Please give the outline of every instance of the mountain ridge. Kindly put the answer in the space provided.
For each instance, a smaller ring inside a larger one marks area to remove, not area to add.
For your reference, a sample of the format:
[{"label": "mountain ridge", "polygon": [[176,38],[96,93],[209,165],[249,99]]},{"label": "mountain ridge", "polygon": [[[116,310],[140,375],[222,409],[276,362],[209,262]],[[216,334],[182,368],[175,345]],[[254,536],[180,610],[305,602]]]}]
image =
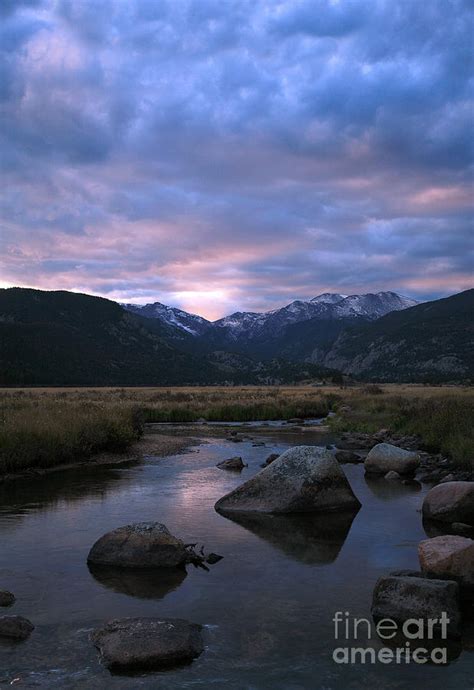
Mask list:
[{"label": "mountain ridge", "polygon": [[382,291],[375,293],[345,295],[338,293],[324,293],[308,300],[295,300],[285,306],[265,312],[252,312],[238,311],[211,322],[198,315],[189,313],[175,307],[170,307],[159,302],[151,303],[145,305],[121,304],[123,308],[146,317],[159,319],[197,336],[202,336],[219,329],[220,333],[218,339],[211,337],[211,341],[220,346],[237,341],[245,334],[246,340],[274,336],[280,332],[288,325],[318,317],[323,319],[360,317],[369,319],[378,318],[391,311],[407,308],[419,303],[414,299],[400,295],[392,291]]}]

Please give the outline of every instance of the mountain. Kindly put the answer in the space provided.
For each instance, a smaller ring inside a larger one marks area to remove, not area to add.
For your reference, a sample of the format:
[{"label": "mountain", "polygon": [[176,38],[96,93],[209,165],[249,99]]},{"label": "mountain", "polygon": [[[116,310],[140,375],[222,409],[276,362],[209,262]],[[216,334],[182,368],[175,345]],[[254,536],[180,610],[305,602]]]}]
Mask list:
[{"label": "mountain", "polygon": [[[378,318],[394,310],[403,310],[418,303],[414,300],[398,295],[393,292],[380,292],[375,294],[345,296],[340,294],[325,293],[307,301],[297,300],[279,309],[263,313],[247,312],[238,312],[213,322],[203,334],[202,340],[209,348],[220,349],[232,348],[256,356],[267,356],[279,353],[283,345],[281,341],[291,340],[291,325],[313,321],[313,327],[310,331],[312,335],[325,340],[329,333],[337,335],[348,320],[359,319],[370,320]],[[307,354],[311,352],[311,342],[307,341],[304,349]],[[334,324],[335,320],[341,321],[339,325]],[[297,338],[301,334],[296,330]]]},{"label": "mountain", "polygon": [[341,333],[322,360],[325,365],[339,369],[348,374],[367,380],[409,382],[441,382],[474,380],[474,288],[447,298],[416,305],[402,311],[394,311],[373,322],[360,324],[349,328]]},{"label": "mountain", "polygon": [[0,383],[5,384],[114,385],[204,382],[215,377],[219,378],[218,372],[212,364],[178,350],[169,343],[177,335],[169,325],[157,323],[125,311],[116,303],[102,298],[62,291],[48,292],[20,288],[0,289]]},{"label": "mountain", "polygon": [[157,319],[162,322],[195,336],[202,335],[212,323],[200,316],[186,312],[177,308],[165,305],[159,302],[145,304],[147,305],[120,304],[126,310],[144,317],[152,319]]},{"label": "mountain", "polygon": [[62,291],[50,292],[20,288],[0,289],[0,385],[135,385],[236,384],[289,383],[334,374],[317,365],[289,362],[279,359],[263,362],[241,356],[218,352],[198,355],[194,346],[196,338],[180,326],[154,318],[150,318],[125,310],[116,303],[102,298]]}]

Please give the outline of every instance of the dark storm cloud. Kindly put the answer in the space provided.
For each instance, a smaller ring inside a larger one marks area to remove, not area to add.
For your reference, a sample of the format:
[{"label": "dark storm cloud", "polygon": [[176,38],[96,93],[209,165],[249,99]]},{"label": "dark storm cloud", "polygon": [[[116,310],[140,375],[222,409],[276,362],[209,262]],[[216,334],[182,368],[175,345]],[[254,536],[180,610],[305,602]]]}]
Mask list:
[{"label": "dark storm cloud", "polygon": [[309,297],[327,288],[347,292],[392,288],[420,297],[438,296],[470,286],[472,271],[472,5],[460,0],[347,1],[221,2],[216,0],[122,1],[2,2],[0,53],[1,161],[3,179],[0,275],[1,283],[79,289],[127,300],[159,299],[216,316],[232,308],[271,308],[295,297]]}]

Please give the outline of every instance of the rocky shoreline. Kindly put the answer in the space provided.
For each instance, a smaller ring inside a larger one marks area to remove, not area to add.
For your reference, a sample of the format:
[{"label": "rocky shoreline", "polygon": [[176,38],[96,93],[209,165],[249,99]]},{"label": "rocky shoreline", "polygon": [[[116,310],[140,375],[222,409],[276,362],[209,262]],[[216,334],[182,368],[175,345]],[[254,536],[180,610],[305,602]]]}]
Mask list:
[{"label": "rocky shoreline", "polygon": [[441,454],[432,454],[423,449],[423,443],[421,437],[397,434],[393,434],[388,430],[383,429],[373,434],[358,432],[343,432],[336,446],[339,462],[364,462],[369,451],[378,444],[386,443],[408,451],[416,451],[419,457],[420,462],[415,476],[418,481],[429,484],[434,484],[446,481],[474,481],[474,470],[460,467]]}]

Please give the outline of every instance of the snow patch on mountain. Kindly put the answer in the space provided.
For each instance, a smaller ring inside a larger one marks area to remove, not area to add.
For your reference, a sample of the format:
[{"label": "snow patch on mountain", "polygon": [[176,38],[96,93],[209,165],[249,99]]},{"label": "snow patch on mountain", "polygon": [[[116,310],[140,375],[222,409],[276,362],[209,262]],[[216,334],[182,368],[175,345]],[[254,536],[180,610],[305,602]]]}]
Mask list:
[{"label": "snow patch on mountain", "polygon": [[179,309],[158,302],[144,305],[126,304],[120,305],[127,310],[138,314],[144,317],[157,319],[166,324],[173,326],[194,336],[202,335],[209,326],[211,322],[198,315],[192,314]]}]

